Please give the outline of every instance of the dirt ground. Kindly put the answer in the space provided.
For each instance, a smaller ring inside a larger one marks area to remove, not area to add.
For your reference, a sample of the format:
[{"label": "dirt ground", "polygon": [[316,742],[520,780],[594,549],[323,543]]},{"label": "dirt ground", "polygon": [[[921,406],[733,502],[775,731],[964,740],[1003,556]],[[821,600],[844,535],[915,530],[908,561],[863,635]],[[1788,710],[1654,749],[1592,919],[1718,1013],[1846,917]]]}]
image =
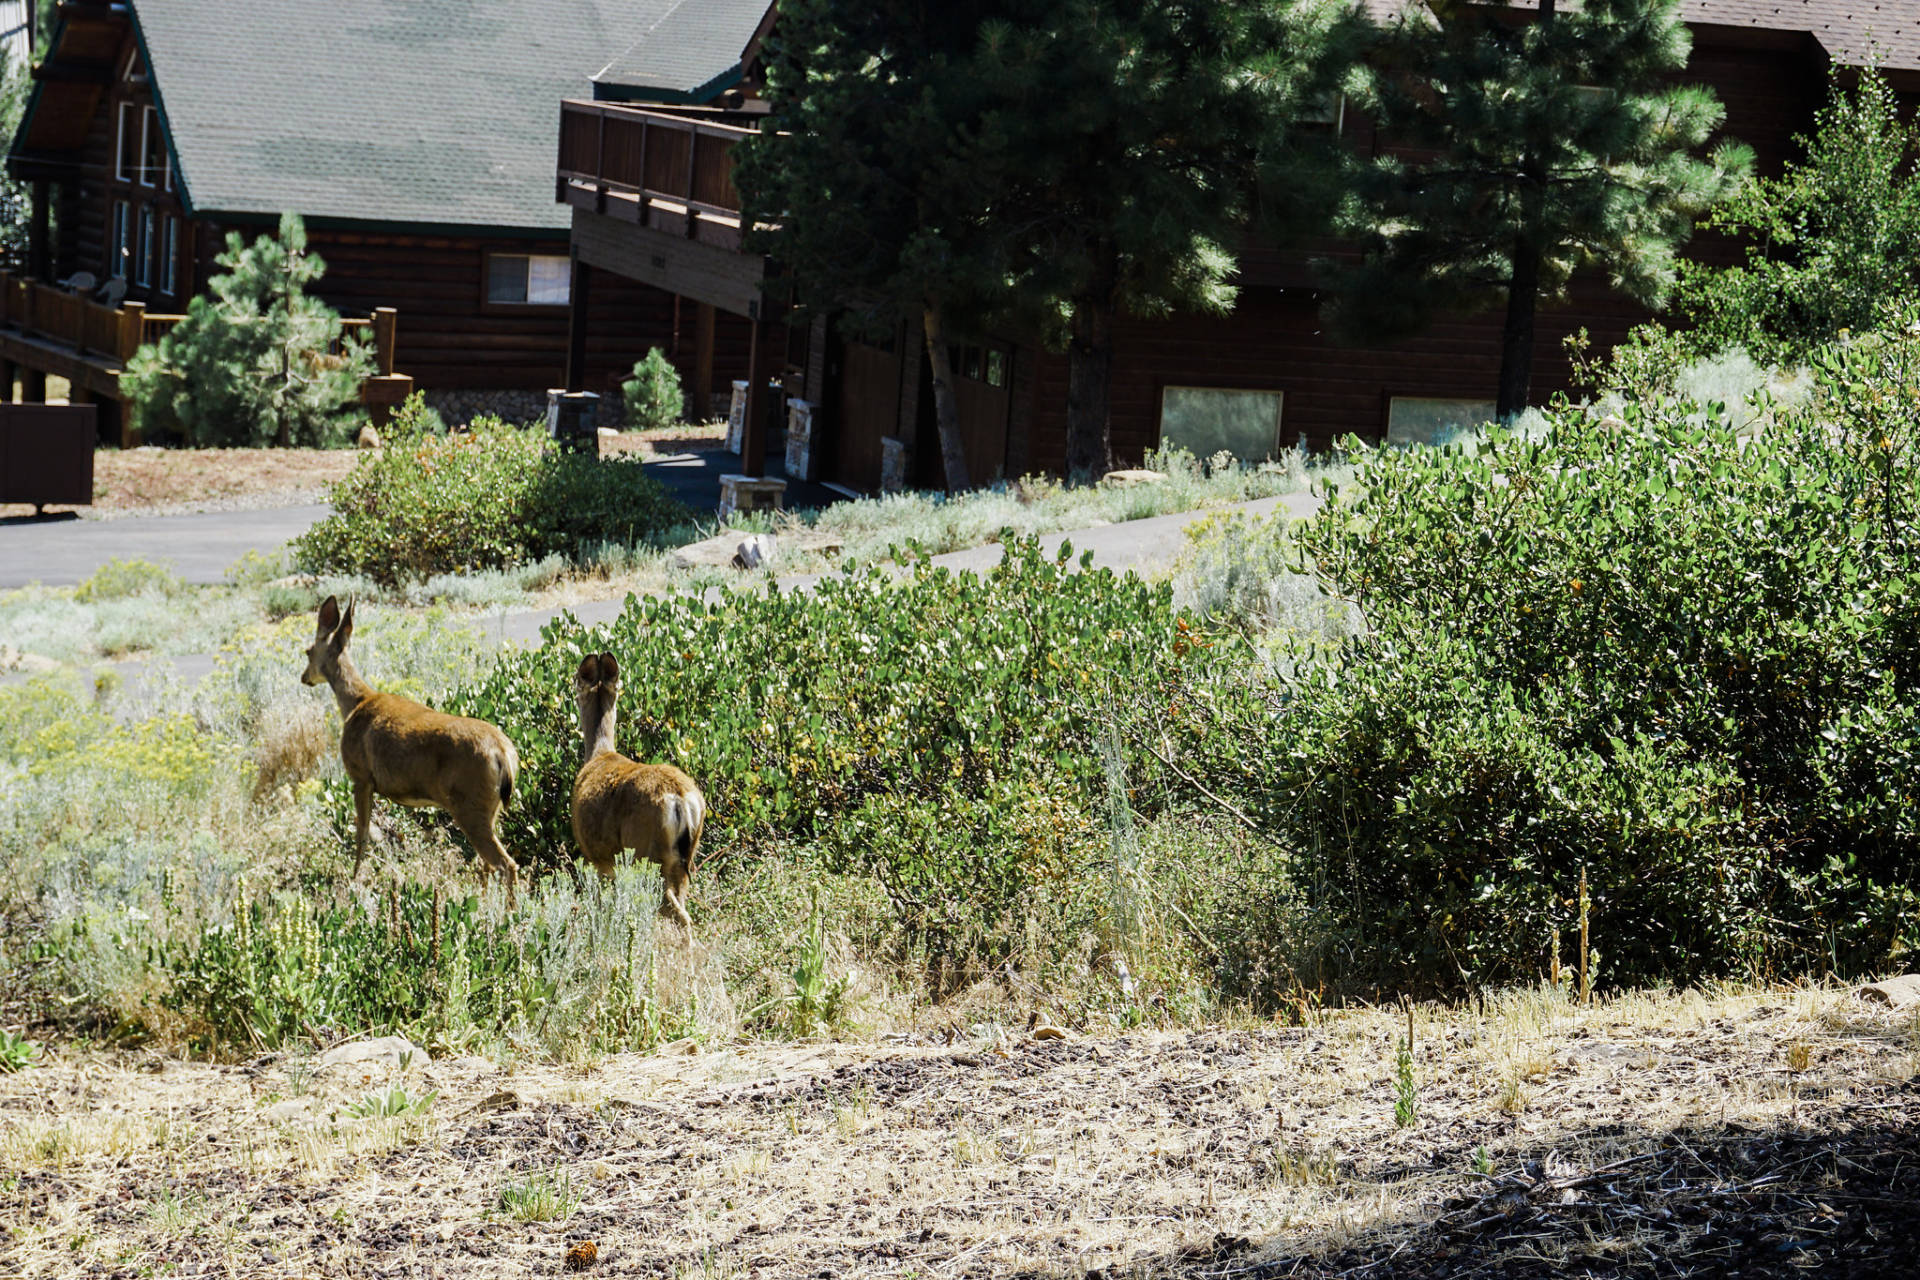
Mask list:
[{"label": "dirt ground", "polygon": [[[607,1060],[588,1069],[503,1065],[471,1056],[320,1072],[297,1054],[223,1066],[78,1051],[0,1080],[0,1273],[36,1276],[513,1276],[562,1274],[570,1248],[593,1242],[587,1274],[698,1277],[1319,1277],[1911,1275],[1920,1244],[1916,1020],[1830,989],[1637,996],[1583,1010],[1540,994],[1415,1015],[1410,1115],[1396,1116],[1400,1012],[1340,1012],[1298,1028],[1267,1024],[1047,1040],[987,1025],[860,1045],[712,1044]],[[355,1120],[347,1107],[398,1082],[411,1100],[437,1089],[427,1114]]]},{"label": "dirt ground", "polygon": [[[132,514],[154,514],[239,506],[278,506],[325,501],[325,486],[348,475],[358,458],[356,450],[279,449],[177,449],[146,447],[127,450],[101,449],[95,452],[94,501],[89,507],[48,506],[48,512],[78,511],[93,518]],[[603,453],[609,456],[719,448],[724,445],[725,423],[688,425],[647,432],[628,432],[604,438]],[[30,516],[35,508],[26,504],[0,504],[0,518]]]}]

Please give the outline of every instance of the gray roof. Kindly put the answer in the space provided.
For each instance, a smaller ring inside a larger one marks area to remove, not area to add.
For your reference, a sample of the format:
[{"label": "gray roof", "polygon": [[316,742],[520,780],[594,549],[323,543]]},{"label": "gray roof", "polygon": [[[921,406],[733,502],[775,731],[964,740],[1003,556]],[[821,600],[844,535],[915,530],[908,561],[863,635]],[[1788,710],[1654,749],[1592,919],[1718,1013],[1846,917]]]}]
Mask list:
[{"label": "gray roof", "polygon": [[596,97],[642,99],[667,102],[700,101],[730,86],[739,78],[741,55],[770,8],[773,0],[645,0],[633,40],[594,77]]},{"label": "gray roof", "polygon": [[310,218],[562,230],[571,212],[552,198],[560,100],[581,95],[609,52],[628,43],[651,5],[645,0],[250,0],[154,0],[135,5],[135,17],[190,207],[203,213],[273,214],[290,209]]}]

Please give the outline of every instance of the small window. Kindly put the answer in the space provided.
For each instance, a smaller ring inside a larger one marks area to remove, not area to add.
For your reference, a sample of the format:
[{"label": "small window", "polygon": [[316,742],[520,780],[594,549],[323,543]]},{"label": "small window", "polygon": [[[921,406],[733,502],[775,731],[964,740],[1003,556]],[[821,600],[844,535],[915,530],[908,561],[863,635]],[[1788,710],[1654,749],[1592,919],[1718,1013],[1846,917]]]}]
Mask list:
[{"label": "small window", "polygon": [[158,250],[156,235],[156,218],[152,206],[142,206],[138,215],[138,231],[136,243],[134,284],[144,288],[150,286],[154,277],[154,263]]},{"label": "small window", "polygon": [[1303,106],[1299,119],[1300,124],[1329,127],[1335,135],[1341,133],[1344,123],[1345,95],[1337,91],[1330,92]]},{"label": "small window", "polygon": [[108,266],[108,276],[124,279],[128,274],[130,263],[131,212],[129,202],[123,200],[114,202],[112,212],[110,259]]},{"label": "small window", "polygon": [[140,134],[140,120],[137,103],[124,102],[119,105],[116,170],[115,175],[119,181],[132,182],[138,168],[142,141]]},{"label": "small window", "polygon": [[169,214],[164,220],[164,238],[161,260],[161,290],[171,296],[176,293],[177,277],[177,244],[179,219]]},{"label": "small window", "polygon": [[142,160],[139,176],[140,184],[152,187],[160,182],[164,166],[163,158],[164,150],[156,110],[149,106],[144,109],[142,129]]},{"label": "small window", "polygon": [[991,387],[1002,388],[1006,385],[1006,373],[1007,363],[1006,354],[998,349],[989,349],[985,356],[985,380]]},{"label": "small window", "polygon": [[1390,402],[1387,438],[1389,443],[1399,445],[1444,443],[1453,436],[1494,420],[1496,405],[1494,401],[1409,397],[1393,397]]},{"label": "small window", "polygon": [[1192,387],[1168,387],[1163,390],[1161,421],[1161,443],[1181,447],[1203,461],[1225,451],[1241,462],[1260,462],[1275,456],[1279,450],[1283,400],[1282,392]]},{"label": "small window", "polygon": [[568,257],[557,255],[520,255],[494,254],[487,258],[487,302],[497,304],[563,306],[570,302],[570,261]]}]

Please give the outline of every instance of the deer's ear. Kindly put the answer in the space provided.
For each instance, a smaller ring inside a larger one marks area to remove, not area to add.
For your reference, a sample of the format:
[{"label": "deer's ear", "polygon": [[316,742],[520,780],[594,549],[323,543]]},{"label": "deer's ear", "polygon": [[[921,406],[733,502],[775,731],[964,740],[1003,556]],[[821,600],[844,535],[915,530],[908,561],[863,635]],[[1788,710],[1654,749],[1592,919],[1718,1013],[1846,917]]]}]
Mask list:
[{"label": "deer's ear", "polygon": [[341,616],[337,598],[331,595],[320,605],[317,621],[317,633],[323,637],[331,633],[339,624]]},{"label": "deer's ear", "polygon": [[619,668],[614,655],[610,652],[604,652],[599,657],[602,681],[613,682],[619,680]]},{"label": "deer's ear", "polygon": [[335,648],[344,649],[352,634],[354,622],[354,602],[351,597],[335,635]]},{"label": "deer's ear", "polygon": [[599,682],[598,664],[599,660],[597,655],[589,654],[582,661],[576,673],[576,682],[582,685],[591,686]]}]

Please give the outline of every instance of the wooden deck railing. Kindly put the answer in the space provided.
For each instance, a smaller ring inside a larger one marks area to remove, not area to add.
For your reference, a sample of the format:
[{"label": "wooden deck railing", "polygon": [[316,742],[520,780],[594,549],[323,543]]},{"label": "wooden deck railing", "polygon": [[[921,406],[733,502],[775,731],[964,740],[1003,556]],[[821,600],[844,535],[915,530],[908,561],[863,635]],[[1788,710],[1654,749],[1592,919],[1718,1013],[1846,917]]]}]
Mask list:
[{"label": "wooden deck railing", "polygon": [[556,197],[558,201],[731,250],[739,247],[741,235],[740,198],[732,182],[733,148],[755,130],[617,104],[571,100],[562,103]]},{"label": "wooden deck railing", "polygon": [[[28,336],[70,347],[81,357],[125,364],[142,345],[154,342],[187,317],[179,314],[149,312],[141,302],[127,302],[115,309],[46,283],[0,270],[0,325]],[[352,335],[374,344],[376,377],[394,376],[397,312],[392,308],[377,308],[371,318],[342,320],[342,342]],[[339,342],[332,346],[337,355]]]}]

